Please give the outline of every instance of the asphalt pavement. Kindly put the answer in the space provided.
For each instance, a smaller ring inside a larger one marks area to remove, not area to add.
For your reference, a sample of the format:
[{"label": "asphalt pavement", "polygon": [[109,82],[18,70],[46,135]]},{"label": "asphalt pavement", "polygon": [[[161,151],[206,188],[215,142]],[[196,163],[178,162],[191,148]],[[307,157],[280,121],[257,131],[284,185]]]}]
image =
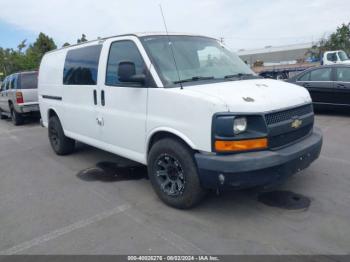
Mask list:
[{"label": "asphalt pavement", "polygon": [[16,128],[10,121],[0,121],[0,254],[261,254],[349,254],[350,230],[350,115],[324,112],[316,116],[316,123],[324,132],[324,145],[321,157],[308,168],[290,179],[277,190],[287,190],[304,195],[311,200],[311,205],[307,210],[293,211],[264,205],[257,200],[259,190],[250,190],[230,192],[219,195],[212,193],[196,208],[184,211],[173,209],[163,204],[154,193],[145,172],[129,179],[127,175],[122,179],[91,177],[85,178],[82,170],[95,167],[97,163],[104,161],[112,161],[124,166],[135,165],[130,161],[80,143],[75,154],[62,157],[55,155],[49,144],[46,131],[34,120]]}]

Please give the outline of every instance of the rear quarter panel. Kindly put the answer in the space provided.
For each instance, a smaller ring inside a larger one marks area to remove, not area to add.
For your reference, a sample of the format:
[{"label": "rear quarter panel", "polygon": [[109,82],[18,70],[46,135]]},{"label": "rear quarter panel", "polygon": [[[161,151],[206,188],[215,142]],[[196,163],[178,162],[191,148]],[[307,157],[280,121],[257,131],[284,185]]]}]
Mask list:
[{"label": "rear quarter panel", "polygon": [[[53,109],[56,113],[59,116],[63,114],[64,107],[61,101],[43,98],[43,96],[47,96],[62,97],[63,93],[63,73],[65,58],[67,50],[64,49],[46,54],[43,58],[40,66],[38,82],[38,95],[41,117],[42,117],[43,125],[47,127],[48,125],[48,110]],[[63,126],[64,126],[64,119],[60,119]]]},{"label": "rear quarter panel", "polygon": [[22,93],[24,102],[24,104],[29,104],[27,103],[33,104],[38,103],[38,90],[36,89],[22,89],[17,91],[23,92]]}]

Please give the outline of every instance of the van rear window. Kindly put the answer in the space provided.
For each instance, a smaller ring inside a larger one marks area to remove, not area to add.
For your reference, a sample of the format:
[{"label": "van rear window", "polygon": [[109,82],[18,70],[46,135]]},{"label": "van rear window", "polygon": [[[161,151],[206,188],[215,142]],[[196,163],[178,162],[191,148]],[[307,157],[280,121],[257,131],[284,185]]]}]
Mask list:
[{"label": "van rear window", "polygon": [[20,74],[19,85],[18,85],[20,89],[37,89],[38,83],[38,73],[36,72],[34,73],[30,73]]},{"label": "van rear window", "polygon": [[97,85],[98,66],[102,45],[95,45],[72,50],[68,51],[65,62],[63,76],[63,85]]}]

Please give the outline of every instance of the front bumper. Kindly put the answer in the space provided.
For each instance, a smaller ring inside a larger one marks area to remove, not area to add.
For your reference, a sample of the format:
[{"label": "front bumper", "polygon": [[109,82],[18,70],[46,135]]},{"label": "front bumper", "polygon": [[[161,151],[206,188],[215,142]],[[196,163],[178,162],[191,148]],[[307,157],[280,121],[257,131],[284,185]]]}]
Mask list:
[{"label": "front bumper", "polygon": [[281,149],[272,151],[272,150],[242,153],[229,155],[207,155],[199,153],[195,154],[200,180],[203,187],[213,189],[229,187],[236,188],[245,188],[268,185],[277,183],[298,172],[306,168],[315,160],[319,157],[322,146],[322,134],[319,128],[314,128],[312,134],[300,141],[296,143]]}]

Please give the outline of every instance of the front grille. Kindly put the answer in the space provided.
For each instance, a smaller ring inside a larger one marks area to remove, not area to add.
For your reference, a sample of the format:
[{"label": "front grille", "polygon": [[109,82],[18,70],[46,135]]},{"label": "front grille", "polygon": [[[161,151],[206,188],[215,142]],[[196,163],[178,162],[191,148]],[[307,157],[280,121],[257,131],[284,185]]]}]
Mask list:
[{"label": "front grille", "polygon": [[[287,145],[304,137],[308,135],[312,130],[314,121],[313,108],[312,104],[302,106],[298,107],[281,111],[270,113],[265,115],[265,119],[268,126],[269,134],[269,147],[272,149],[281,147]],[[303,120],[301,127],[296,130],[292,126],[292,121],[296,118]]]},{"label": "front grille", "polygon": [[313,124],[309,124],[309,125],[303,127],[297,130],[286,133],[284,133],[274,136],[269,137],[269,147],[272,148],[277,148],[291,143],[306,136],[310,133],[313,128]]},{"label": "front grille", "polygon": [[292,119],[294,117],[298,117],[312,113],[313,113],[313,108],[312,104],[308,104],[300,107],[295,108],[277,112],[273,113],[268,113],[270,114],[265,115],[265,120],[266,118],[267,125],[271,125],[282,122],[288,120]]}]

